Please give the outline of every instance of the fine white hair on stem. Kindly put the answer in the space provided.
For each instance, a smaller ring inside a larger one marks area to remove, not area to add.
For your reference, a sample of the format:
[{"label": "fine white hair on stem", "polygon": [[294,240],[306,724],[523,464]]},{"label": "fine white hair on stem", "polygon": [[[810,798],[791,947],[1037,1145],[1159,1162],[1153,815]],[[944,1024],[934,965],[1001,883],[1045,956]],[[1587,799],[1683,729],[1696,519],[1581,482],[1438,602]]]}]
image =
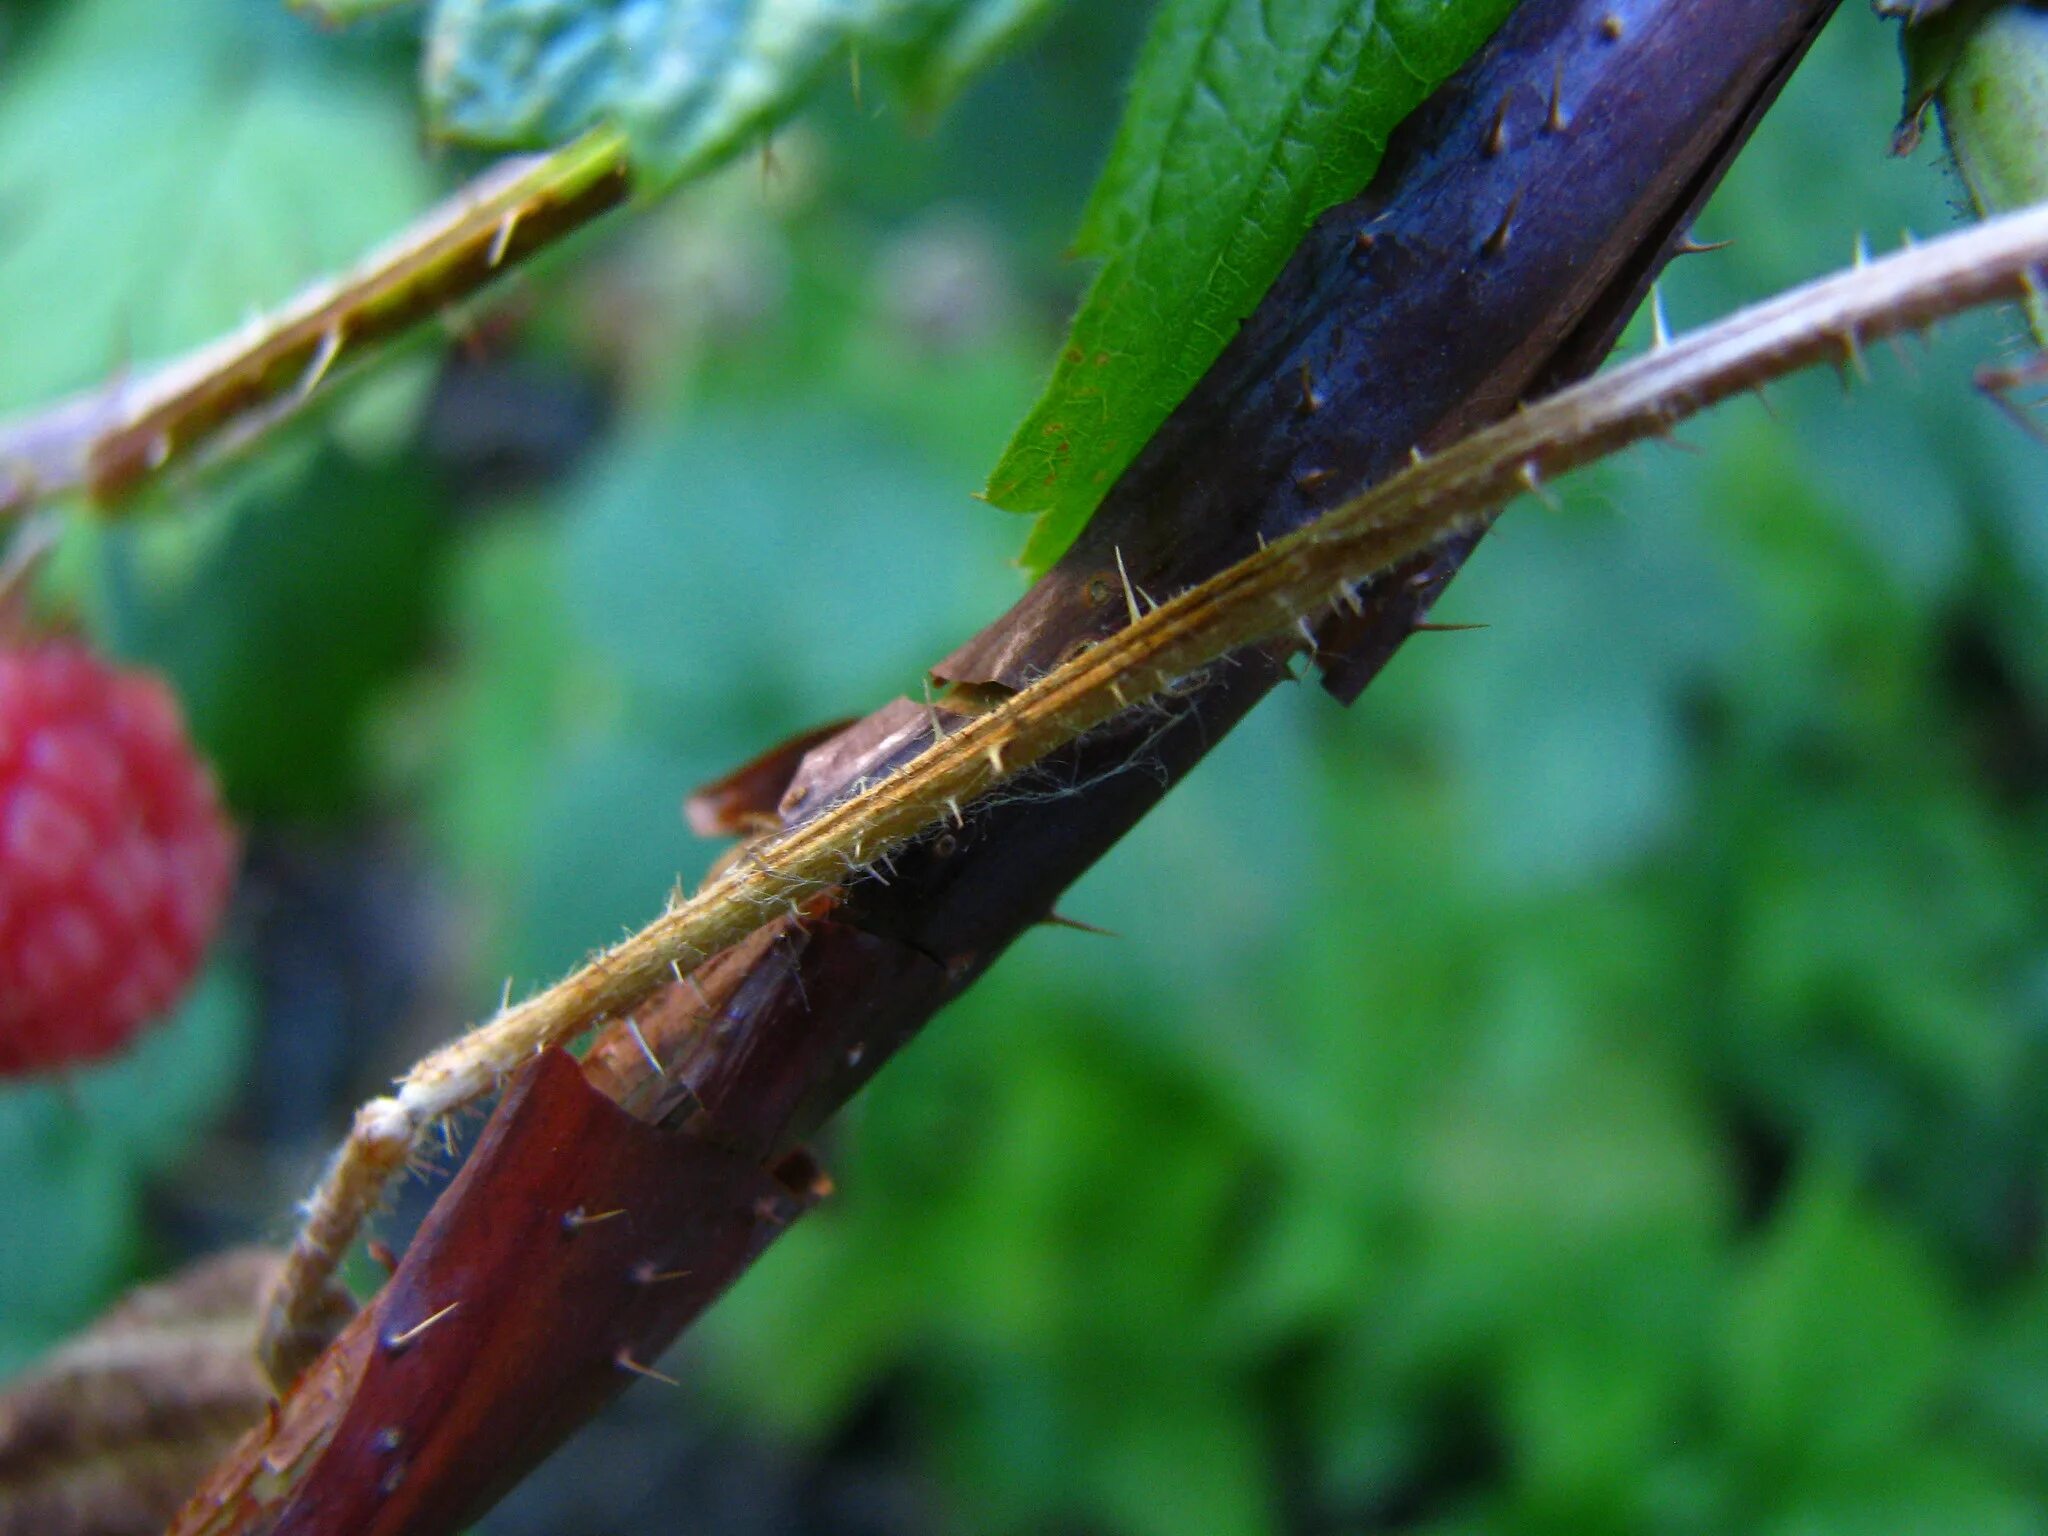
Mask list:
[{"label": "fine white hair on stem", "polygon": [[1312,524],[1169,600],[937,742],[897,772],[752,850],[691,896],[569,976],[424,1059],[394,1093],[365,1107],[314,1193],[265,1318],[263,1360],[280,1385],[307,1362],[321,1295],[347,1247],[424,1128],[489,1092],[533,1054],[613,1017],[814,892],[876,867],[889,853],[1127,708],[1144,706],[1232,652],[1285,634],[1344,590],[1481,523],[1525,489],[1653,435],[1724,399],[1816,362],[1850,363],[1868,342],[1983,304],[2026,296],[2048,262],[2048,204],[1871,260],[1749,308],[1521,410],[1353,496]]}]

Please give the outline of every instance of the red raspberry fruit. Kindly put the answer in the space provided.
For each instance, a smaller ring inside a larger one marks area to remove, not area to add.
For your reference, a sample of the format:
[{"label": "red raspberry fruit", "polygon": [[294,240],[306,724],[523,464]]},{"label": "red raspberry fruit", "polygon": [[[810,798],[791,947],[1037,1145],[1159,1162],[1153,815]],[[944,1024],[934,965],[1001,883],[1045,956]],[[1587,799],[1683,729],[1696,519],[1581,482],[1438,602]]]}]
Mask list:
[{"label": "red raspberry fruit", "polygon": [[222,811],[210,771],[189,742],[176,701],[161,678],[112,666],[77,641],[54,640],[0,653],[0,1077],[98,1059],[122,1048],[144,1024],[165,1011],[189,985],[226,902],[236,856],[236,838]]}]

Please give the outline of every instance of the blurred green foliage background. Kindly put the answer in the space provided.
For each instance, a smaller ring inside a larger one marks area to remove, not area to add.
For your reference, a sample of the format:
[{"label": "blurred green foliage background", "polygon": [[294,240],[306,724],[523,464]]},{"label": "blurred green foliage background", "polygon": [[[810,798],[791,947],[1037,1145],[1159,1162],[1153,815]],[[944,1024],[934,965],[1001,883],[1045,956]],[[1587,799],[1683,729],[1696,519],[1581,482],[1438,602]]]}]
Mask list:
[{"label": "blurred green foliage background", "polygon": [[[1439,611],[1488,630],[1421,637],[1350,713],[1302,688],[1262,711],[1064,904],[1123,938],[1039,932],[884,1075],[826,1146],[842,1194],[797,1228],[678,1353],[685,1394],[635,1393],[485,1531],[1351,1532],[1997,1536],[2048,1529],[2048,455],[1968,389],[1970,367],[2017,352],[2016,321],[1955,325],[1851,392],[1808,378],[1747,403],[1567,486],[1562,510],[1514,512]],[[683,828],[680,795],[788,732],[881,703],[1014,595],[1023,522],[969,500],[1047,370],[1082,276],[1059,256],[1107,143],[1145,8],[1076,4],[936,124],[910,124],[835,90],[763,157],[610,225],[242,463],[175,487],[133,523],[72,531],[51,585],[105,643],[170,672],[250,834],[237,917],[206,985],[133,1059],[64,1082],[0,1090],[0,1373],[18,1367],[133,1280],[221,1242],[278,1236],[352,1104],[437,1040],[643,919],[714,853]],[[406,14],[329,36],[263,0],[0,0],[0,411],[21,408],[210,335],[384,237],[475,163],[421,148]],[[1701,221],[1730,250],[1684,262],[1665,295],[1683,325],[1954,217],[1960,191],[1933,162],[1885,158],[1898,81],[1888,31],[1848,6]]]}]

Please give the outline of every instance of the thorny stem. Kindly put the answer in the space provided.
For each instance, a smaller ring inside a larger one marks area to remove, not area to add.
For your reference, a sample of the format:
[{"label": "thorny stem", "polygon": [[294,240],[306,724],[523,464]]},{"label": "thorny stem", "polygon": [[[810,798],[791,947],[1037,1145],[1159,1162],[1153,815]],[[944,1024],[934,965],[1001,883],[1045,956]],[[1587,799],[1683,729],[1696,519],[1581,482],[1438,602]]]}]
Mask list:
[{"label": "thorny stem", "polygon": [[1542,401],[1353,497],[1308,526],[1182,593],[931,746],[898,772],[772,839],[588,965],[422,1061],[391,1097],[367,1104],[312,1200],[266,1324],[266,1361],[320,1292],[386,1180],[432,1121],[486,1093],[531,1054],[566,1041],[738,941],[811,891],[845,881],[1112,717],[1156,699],[1240,649],[1274,639],[1356,595],[1356,584],[1479,524],[1519,493],[1653,435],[1720,401],[1817,362],[1860,365],[1862,344],[1988,303],[2032,294],[2048,258],[2048,204],[1842,271],[1750,308]]},{"label": "thorny stem", "polygon": [[473,182],[363,261],[354,273],[314,284],[272,314],[134,379],[124,378],[0,425],[0,515],[17,513],[55,494],[78,491],[105,508],[123,501],[170,466],[247,439],[295,412],[344,366],[486,287],[504,273],[624,201],[632,184],[624,139],[615,130],[599,128],[550,153],[507,160]]}]

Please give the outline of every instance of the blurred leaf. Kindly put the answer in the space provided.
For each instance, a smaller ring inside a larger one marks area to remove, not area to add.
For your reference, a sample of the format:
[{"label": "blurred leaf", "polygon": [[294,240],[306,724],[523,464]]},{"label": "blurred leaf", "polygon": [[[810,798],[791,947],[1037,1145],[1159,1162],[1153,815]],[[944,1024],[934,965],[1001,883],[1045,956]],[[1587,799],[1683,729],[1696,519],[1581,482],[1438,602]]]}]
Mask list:
[{"label": "blurred leaf", "polygon": [[346,265],[418,211],[430,192],[405,97],[358,65],[348,50],[283,13],[275,0],[195,0],[171,7],[148,0],[77,0],[64,8],[0,74],[0,314],[6,315],[7,345],[0,353],[0,409],[23,406],[231,330],[255,308],[278,302],[313,275]]},{"label": "blurred leaf", "polygon": [[1809,1172],[1773,1224],[1768,1241],[1735,1294],[1726,1335],[1726,1402],[1735,1439],[1767,1468],[1791,1470],[1878,1466],[1888,1456],[1911,1452],[1952,1369],[1952,1300],[1914,1238],[1857,1198],[1841,1174],[1818,1166]]},{"label": "blurred leaf", "polygon": [[[783,399],[773,412],[722,411],[627,440],[588,478],[565,536],[562,578],[579,631],[598,657],[625,685],[638,730],[692,747],[707,780],[754,754],[763,742],[919,685],[922,666],[1001,602],[1014,583],[993,560],[997,539],[953,510],[964,494],[945,485],[918,455],[869,429],[850,410],[799,397]],[[948,584],[934,597],[918,592],[920,572],[949,572]]]},{"label": "blurred leaf", "polygon": [[1997,1476],[1963,1448],[1936,1443],[1916,1446],[1885,1464],[1855,1471],[1794,1499],[1778,1518],[1753,1527],[1763,1536],[1959,1536],[2037,1536],[2043,1527],[2037,1500],[2030,1488]]},{"label": "blurred leaf", "polygon": [[90,1072],[74,1075],[67,1088],[52,1089],[80,1114],[96,1135],[115,1146],[142,1172],[155,1175],[172,1167],[225,1113],[242,1082],[254,1036],[253,1002],[242,979],[226,964],[216,963],[204,972],[190,994],[166,1021],[144,1033],[131,1051]]},{"label": "blurred leaf", "polygon": [[52,1341],[83,1323],[135,1266],[141,1257],[140,1189],[121,1147],[44,1090],[11,1088],[0,1092],[0,1180],[8,1190],[7,1242],[0,1244],[0,1365],[0,1378],[12,1374]]},{"label": "blurred leaf", "polygon": [[103,625],[115,650],[166,670],[185,705],[195,736],[220,771],[231,805],[242,816],[323,817],[348,809],[360,787],[363,718],[378,693],[419,651],[437,578],[438,510],[416,466],[405,461],[367,466],[325,449],[300,473],[266,474],[231,486],[213,513],[213,535],[197,539],[189,522],[130,523],[102,533],[100,610]]},{"label": "blurred leaf", "polygon": [[989,499],[1014,511],[1042,512],[1026,558],[1042,568],[1072,541],[1106,490],[1217,355],[1282,267],[1315,214],[1357,192],[1369,179],[1395,126],[1475,49],[1506,14],[1513,0],[1316,0],[1277,9],[1243,0],[1168,0],[1157,12],[1115,146],[1082,221],[1074,250],[1105,260],[1083,303],[1046,393],[1019,428],[989,479]]},{"label": "blurred leaf", "polygon": [[0,1376],[84,1320],[131,1273],[140,1256],[139,1204],[145,1179],[168,1170],[222,1114],[242,1079],[253,1031],[249,998],[238,977],[216,963],[168,1019],[143,1034],[129,1053],[104,1064],[58,1078],[0,1086],[0,1187],[7,1191],[7,1230],[19,1239],[0,1245]]},{"label": "blurred leaf", "polygon": [[[1484,631],[1429,638],[1447,766],[1465,778],[1475,858],[1489,863],[1502,886],[1539,888],[1643,857],[1685,808],[1691,791],[1683,737],[1683,705],[1690,691],[1723,660],[1737,635],[1737,596],[1686,536],[1680,498],[1641,455],[1592,482],[1623,497],[1638,516],[1627,519],[1592,513],[1512,523],[1476,555],[1441,617],[1485,623]],[[1595,499],[1575,486],[1574,505]]]},{"label": "blurred leaf", "polygon": [[292,9],[305,13],[326,24],[340,25],[413,3],[413,0],[284,0]]},{"label": "blurred leaf", "polygon": [[488,524],[453,555],[447,618],[459,657],[457,674],[420,705],[419,734],[436,738],[440,753],[434,790],[436,824],[457,865],[482,888],[501,891],[518,873],[519,852],[509,830],[531,824],[540,783],[565,732],[580,661],[573,644],[573,626],[558,579],[559,530],[532,517]]},{"label": "blurred leaf", "polygon": [[1113,1528],[1140,1536],[1180,1536],[1196,1530],[1216,1536],[1258,1536],[1278,1529],[1278,1509],[1273,1501],[1254,1405],[1219,1382],[1170,1377],[1125,1380],[1127,1410],[1095,1437],[1082,1470],[1095,1502],[1109,1517]]},{"label": "blurred leaf", "polygon": [[1058,0],[722,0],[439,0],[430,30],[426,90],[437,125],[448,135],[486,144],[546,146],[602,123],[624,130],[638,165],[659,181],[698,175],[774,130],[844,51],[878,62],[921,105],[935,105]]}]

